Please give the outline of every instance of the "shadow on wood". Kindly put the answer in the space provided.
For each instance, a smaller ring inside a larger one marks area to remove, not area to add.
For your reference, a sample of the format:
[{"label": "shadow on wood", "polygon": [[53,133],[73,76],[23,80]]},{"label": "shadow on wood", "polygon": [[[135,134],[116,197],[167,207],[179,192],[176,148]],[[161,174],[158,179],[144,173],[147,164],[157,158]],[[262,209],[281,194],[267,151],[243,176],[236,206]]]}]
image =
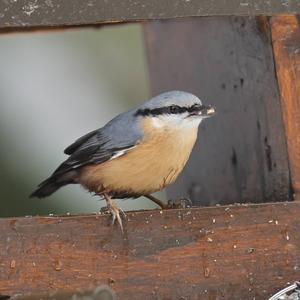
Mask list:
[{"label": "shadow on wood", "polygon": [[47,293],[57,290],[61,292],[91,289],[103,284],[108,285],[115,291],[119,299],[249,299],[264,300],[287,284],[300,279],[300,218],[300,203],[280,203],[276,204],[246,205],[162,211],[128,212],[124,237],[118,227],[111,227],[109,216],[92,215],[82,216],[14,218],[0,219],[0,294],[6,295]]}]

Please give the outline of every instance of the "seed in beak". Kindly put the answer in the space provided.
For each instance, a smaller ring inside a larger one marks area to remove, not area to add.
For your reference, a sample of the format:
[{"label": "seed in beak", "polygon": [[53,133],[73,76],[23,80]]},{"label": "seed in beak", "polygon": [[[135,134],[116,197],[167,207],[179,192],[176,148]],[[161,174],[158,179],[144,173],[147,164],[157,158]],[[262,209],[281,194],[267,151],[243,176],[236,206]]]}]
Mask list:
[{"label": "seed in beak", "polygon": [[206,112],[207,115],[214,115],[216,112],[215,108],[213,107],[209,107]]}]

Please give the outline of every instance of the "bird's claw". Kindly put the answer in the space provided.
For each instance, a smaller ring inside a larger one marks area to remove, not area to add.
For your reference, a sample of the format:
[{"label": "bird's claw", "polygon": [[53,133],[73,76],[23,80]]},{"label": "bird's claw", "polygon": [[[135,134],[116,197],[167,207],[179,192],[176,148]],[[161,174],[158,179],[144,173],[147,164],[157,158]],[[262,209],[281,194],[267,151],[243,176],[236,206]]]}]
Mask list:
[{"label": "bird's claw", "polygon": [[122,215],[124,219],[126,216],[126,215],[123,210],[115,205],[108,205],[107,208],[107,210],[111,213],[112,217],[112,224],[113,226],[116,220],[117,220],[118,223],[122,232],[123,233],[124,233],[123,229],[123,225],[121,215]]},{"label": "bird's claw", "polygon": [[110,211],[108,207],[106,206],[104,206],[100,208],[100,213],[103,214],[110,214]]},{"label": "bird's claw", "polygon": [[188,198],[179,198],[181,199],[173,200],[168,200],[167,206],[169,209],[180,208],[188,208],[192,207],[192,201]]}]

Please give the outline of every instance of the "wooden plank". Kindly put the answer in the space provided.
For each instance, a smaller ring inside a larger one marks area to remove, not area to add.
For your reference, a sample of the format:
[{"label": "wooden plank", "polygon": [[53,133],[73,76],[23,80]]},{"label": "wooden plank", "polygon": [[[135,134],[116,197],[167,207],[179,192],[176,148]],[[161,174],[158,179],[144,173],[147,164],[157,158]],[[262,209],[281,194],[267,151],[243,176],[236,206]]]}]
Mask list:
[{"label": "wooden plank", "polygon": [[0,294],[13,295],[17,293],[22,295],[53,292],[57,290],[61,293],[71,291],[92,289],[103,284],[111,287],[120,299],[229,299],[233,300],[248,299],[264,300],[288,283],[299,279],[300,273],[300,204],[295,202],[285,203],[204,208],[182,210],[133,212],[127,214],[128,218],[125,228],[125,237],[121,235],[117,226],[111,228],[108,216],[91,215],[81,216],[19,218],[0,219]]},{"label": "wooden plank", "polygon": [[198,141],[186,168],[173,186],[168,189],[169,198],[190,197],[194,205],[213,205],[217,203],[278,201],[289,199],[290,183],[286,143],[280,105],[280,99],[274,67],[273,54],[269,26],[266,18],[224,17],[213,17],[155,22],[145,24],[145,36],[149,61],[150,76],[153,94],[172,89],[186,90],[199,96],[204,102],[216,105],[217,115],[201,124]]},{"label": "wooden plank", "polygon": [[299,19],[295,16],[283,16],[281,17],[275,17],[271,19],[272,29],[272,37],[278,82],[281,94],[281,102],[287,141],[289,160],[291,173],[292,187],[295,194],[294,196],[296,199],[300,199],[300,36]]},{"label": "wooden plank", "polygon": [[217,0],[191,0],[187,1],[177,0],[168,1],[154,0],[142,0],[138,1],[134,0],[90,0],[86,1],[76,0],[68,1],[70,0],[22,0],[14,1],[4,0],[0,2],[0,28],[10,28],[16,30],[32,27],[57,26],[93,25],[101,23],[159,19],[195,16],[228,15],[269,15],[287,13],[295,14],[300,12],[300,3],[296,0],[271,0],[267,1],[263,0],[248,1],[242,0],[225,0],[221,1]]}]

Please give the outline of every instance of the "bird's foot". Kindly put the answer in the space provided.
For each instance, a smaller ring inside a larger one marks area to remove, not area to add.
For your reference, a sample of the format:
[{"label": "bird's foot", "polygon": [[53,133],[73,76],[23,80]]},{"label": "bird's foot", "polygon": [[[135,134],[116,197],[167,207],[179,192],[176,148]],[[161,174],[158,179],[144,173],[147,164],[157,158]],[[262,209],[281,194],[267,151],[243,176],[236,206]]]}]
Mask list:
[{"label": "bird's foot", "polygon": [[192,202],[191,200],[187,198],[183,198],[175,200],[168,200],[168,202],[166,203],[149,194],[145,195],[143,195],[161,207],[161,209],[165,209],[182,208],[187,208],[192,207]]},{"label": "bird's foot", "polygon": [[[122,231],[122,234],[124,234],[122,221],[121,214],[125,219],[126,217],[126,216],[123,210],[117,206],[108,194],[104,193],[103,194],[102,196],[105,198],[107,205],[108,206],[104,209],[112,215],[112,226],[115,222],[116,219]],[[103,212],[103,209],[100,210]]]},{"label": "bird's foot", "polygon": [[122,233],[124,233],[123,228],[122,217],[125,218],[126,218],[126,215],[122,209],[118,207],[115,203],[112,203],[108,205],[108,211],[111,213],[112,217],[112,225],[114,225],[116,219],[121,229]]},{"label": "bird's foot", "polygon": [[169,209],[188,208],[192,207],[192,201],[188,198],[181,198],[179,199],[173,200],[168,200],[167,207]]},{"label": "bird's foot", "polygon": [[114,225],[116,219],[121,229],[122,233],[124,233],[123,231],[123,227],[122,216],[125,220],[126,216],[125,212],[114,203],[112,201],[112,203],[107,205],[107,206],[101,208],[100,211],[101,213],[106,214],[110,214],[112,217],[112,225]]}]

